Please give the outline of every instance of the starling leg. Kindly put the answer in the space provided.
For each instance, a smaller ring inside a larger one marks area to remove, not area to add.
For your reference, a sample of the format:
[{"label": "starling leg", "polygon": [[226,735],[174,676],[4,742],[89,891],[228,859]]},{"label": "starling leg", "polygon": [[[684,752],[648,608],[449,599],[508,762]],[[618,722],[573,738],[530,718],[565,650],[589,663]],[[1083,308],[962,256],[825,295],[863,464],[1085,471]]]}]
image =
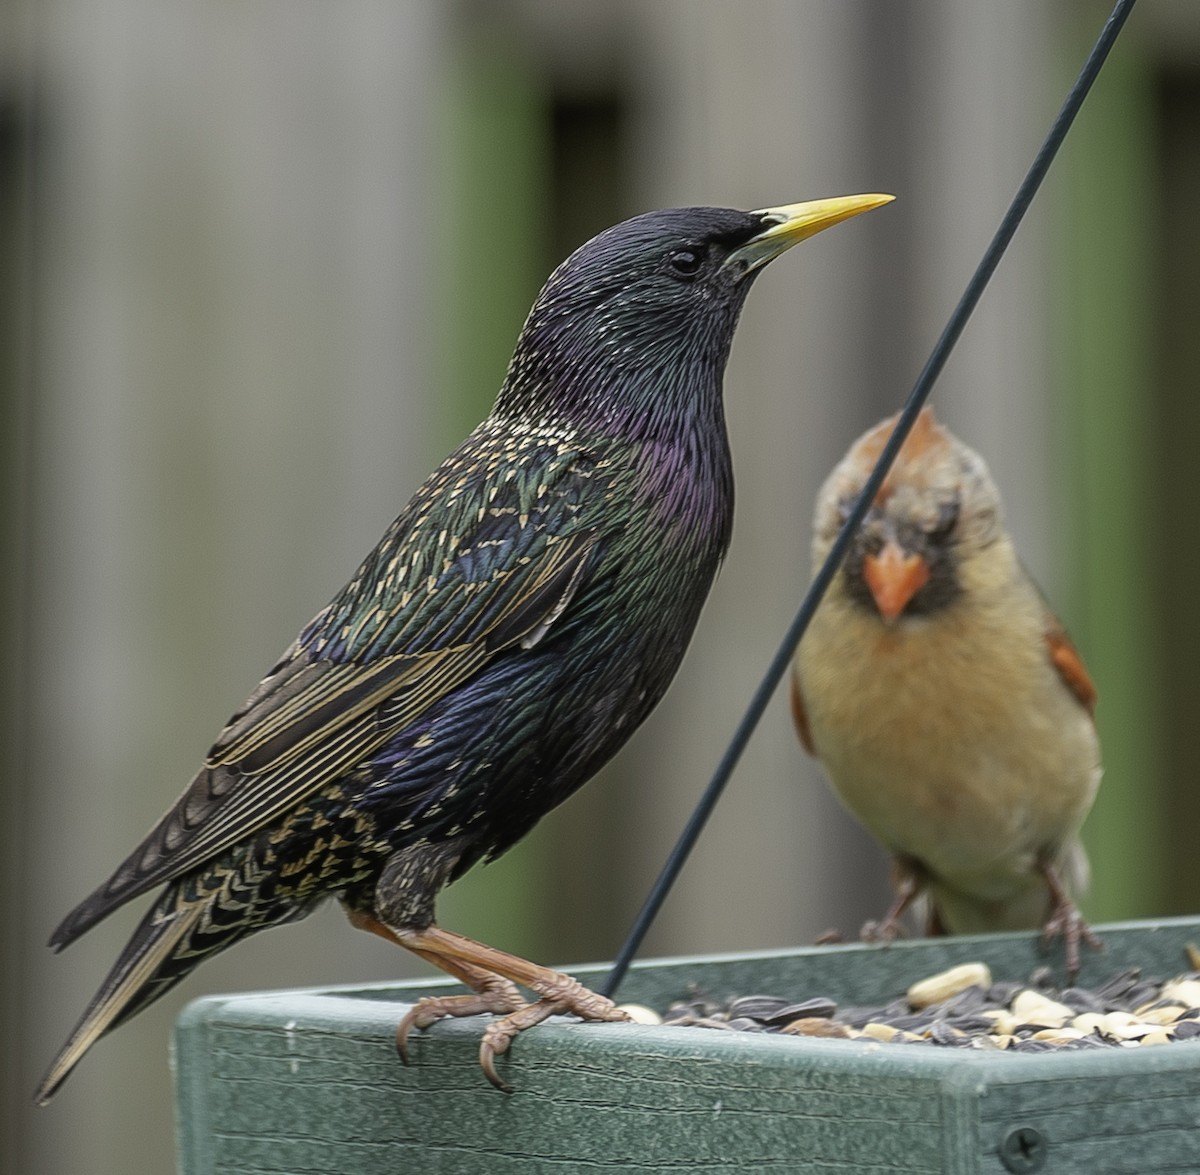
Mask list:
[{"label": "starling leg", "polygon": [[905,933],[900,919],[919,895],[925,882],[923,869],[911,858],[896,857],[893,867],[895,898],[881,921],[866,922],[860,933],[862,940],[868,942],[890,942]]},{"label": "starling leg", "polygon": [[[473,988],[475,995],[421,998],[405,1016],[397,1028],[397,1049],[407,1062],[407,1037],[413,1026],[424,1029],[443,1016],[463,1016],[496,1012],[504,1017],[489,1026],[480,1045],[480,1063],[490,1083],[508,1093],[510,1088],[495,1071],[494,1058],[504,1054],[518,1033],[556,1014],[571,1013],[585,1020],[621,1022],[629,1018],[608,999],[589,990],[573,978],[433,925],[420,929],[392,929],[366,913],[349,911],[350,922],[409,950]],[[520,999],[517,983],[541,997],[532,1005]]]},{"label": "starling leg", "polygon": [[1053,863],[1048,858],[1041,858],[1037,865],[1047,885],[1051,898],[1050,912],[1042,932],[1042,946],[1049,945],[1056,937],[1062,937],[1065,947],[1067,975],[1072,981],[1080,970],[1079,942],[1083,941],[1094,950],[1100,951],[1104,949],[1103,943],[1091,930],[1079,910],[1066,891]]},{"label": "starling leg", "polygon": [[444,1016],[460,1017],[482,1014],[509,1014],[529,1006],[512,982],[499,975],[460,960],[448,959],[436,954],[409,946],[392,930],[369,914],[348,910],[348,916],[354,927],[374,933],[396,945],[404,946],[472,989],[473,994],[436,997],[421,997],[398,1024],[396,1040],[397,1050],[404,1063],[408,1064],[407,1039],[412,1028],[425,1029]]},{"label": "starling leg", "polygon": [[397,1051],[405,1064],[409,1063],[407,1046],[408,1036],[412,1028],[425,1029],[445,1016],[462,1017],[483,1014],[510,1014],[530,1006],[522,997],[514,984],[503,977],[465,963],[447,960],[425,951],[414,951],[433,965],[447,972],[472,989],[474,994],[437,997],[423,997],[416,1002],[397,1027],[396,1040]]},{"label": "starling leg", "polygon": [[516,1008],[488,1028],[481,1043],[480,1062],[490,1082],[503,1090],[509,1089],[496,1073],[493,1059],[507,1050],[513,1038],[523,1030],[555,1014],[571,1013],[585,1020],[604,1021],[626,1021],[629,1017],[606,998],[590,991],[571,977],[479,943],[450,931],[432,925],[420,930],[401,929],[395,932],[397,942],[447,970],[453,965],[466,965],[503,978],[530,990],[540,997],[537,1003]]}]

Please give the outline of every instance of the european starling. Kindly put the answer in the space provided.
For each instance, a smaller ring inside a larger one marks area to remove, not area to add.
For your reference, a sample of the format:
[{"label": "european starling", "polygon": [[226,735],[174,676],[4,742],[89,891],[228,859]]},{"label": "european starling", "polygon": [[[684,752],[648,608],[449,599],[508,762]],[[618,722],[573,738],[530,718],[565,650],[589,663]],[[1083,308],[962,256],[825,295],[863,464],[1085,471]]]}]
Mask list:
[{"label": "european starling", "polygon": [[[1077,835],[1096,793],[1102,768],[1093,712],[1097,695],[1081,659],[1023,566],[1003,525],[1000,495],[981,457],[940,425],[927,407],[918,418],[797,653],[792,695],[795,721],[806,749],[819,756],[839,797],[894,857],[897,898],[881,923],[866,926],[867,937],[892,937],[906,906],[923,893],[932,932],[967,933],[1044,927],[1046,937],[1064,936],[1068,971],[1078,971],[1078,941],[1096,942],[1067,893],[1086,876],[1086,860]],[[820,491],[814,519],[813,563],[821,563],[896,423],[889,418],[857,440]]]},{"label": "european starling", "polygon": [[[595,1020],[625,1019],[611,1003],[562,975],[441,929],[433,921],[436,893],[475,864],[502,854],[606,763],[657,703],[675,674],[729,540],[734,489],[721,400],[723,372],[744,297],[760,268],[791,245],[892,197],[864,195],[747,212],[702,206],[639,215],[596,236],[557,267],[532,306],[492,413],[429,477],[346,585],[300,634],[224,728],[190,786],[113,875],[61,922],[50,945],[64,947],[124,902],[160,885],[164,887],[37,1089],[45,1102],[94,1041],[166,992],[206,958],[257,930],[302,918],[327,896],[339,897],[352,922],[411,950],[464,983],[474,994],[420,1001],[397,1031],[402,1056],[407,1032],[445,1015],[502,1014],[485,1032],[480,1059],[489,1078],[503,1089],[492,1061],[521,1029],[562,1011]],[[526,1004],[515,983],[539,997]]]}]

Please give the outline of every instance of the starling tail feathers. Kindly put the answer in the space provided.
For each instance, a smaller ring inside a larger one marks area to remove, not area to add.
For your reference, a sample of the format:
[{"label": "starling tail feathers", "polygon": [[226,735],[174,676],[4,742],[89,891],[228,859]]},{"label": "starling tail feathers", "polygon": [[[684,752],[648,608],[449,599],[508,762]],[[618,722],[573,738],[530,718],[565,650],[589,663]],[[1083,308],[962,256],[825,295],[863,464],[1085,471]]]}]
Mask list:
[{"label": "starling tail feathers", "polygon": [[[166,987],[159,988],[141,1000],[164,962],[168,960],[197,924],[203,912],[203,903],[198,903],[175,909],[170,919],[161,919],[160,902],[145,917],[39,1084],[34,1096],[37,1104],[46,1104],[92,1044],[124,1018],[165,991]],[[190,967],[170,979],[166,986],[172,986],[189,971]]]}]

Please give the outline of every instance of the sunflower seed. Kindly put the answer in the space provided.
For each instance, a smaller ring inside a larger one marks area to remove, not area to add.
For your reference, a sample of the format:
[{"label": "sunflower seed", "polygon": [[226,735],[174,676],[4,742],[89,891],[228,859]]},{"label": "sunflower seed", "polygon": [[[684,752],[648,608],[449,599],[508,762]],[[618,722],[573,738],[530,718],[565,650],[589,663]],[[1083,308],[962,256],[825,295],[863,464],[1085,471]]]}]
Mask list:
[{"label": "sunflower seed", "polygon": [[1141,973],[1141,968],[1132,968],[1118,973],[1096,989],[1094,994],[1103,999],[1121,999],[1136,986]]},{"label": "sunflower seed", "polygon": [[1075,1015],[1074,1010],[1066,1005],[1050,999],[1040,992],[1031,989],[1027,989],[1017,995],[1011,1005],[1011,1010],[1020,1022],[1037,1024],[1044,1027],[1054,1027],[1063,1025]]},{"label": "sunflower seed", "polygon": [[745,1017],[755,1021],[765,1021],[781,1009],[787,1006],[787,1001],[781,998],[767,996],[755,995],[741,997],[732,1001],[729,1005],[728,1012],[730,1019]]},{"label": "sunflower seed", "polygon": [[844,1025],[832,1023],[827,1017],[801,1017],[784,1026],[780,1030],[783,1034],[833,1038],[848,1038],[851,1032]]},{"label": "sunflower seed", "polygon": [[948,1017],[962,1016],[976,1011],[982,1008],[987,1001],[987,991],[981,984],[972,984],[957,995],[945,1002],[941,1010]]},{"label": "sunflower seed", "polygon": [[1162,989],[1162,998],[1170,999],[1189,1007],[1200,1005],[1200,980],[1178,980],[1166,984]]},{"label": "sunflower seed", "polygon": [[833,1016],[837,1009],[837,1004],[832,1000],[819,997],[800,1002],[787,1004],[764,1020],[768,1025],[784,1024],[800,1018],[828,1018]]},{"label": "sunflower seed", "polygon": [[970,986],[990,987],[992,980],[990,971],[984,963],[976,962],[962,964],[919,981],[908,988],[907,995],[909,1004],[914,1008],[924,1008],[957,995]]},{"label": "sunflower seed", "polygon": [[1104,1001],[1088,990],[1076,987],[1070,987],[1062,991],[1059,995],[1060,1001],[1078,1013],[1089,1012],[1101,1013],[1107,1010]]}]

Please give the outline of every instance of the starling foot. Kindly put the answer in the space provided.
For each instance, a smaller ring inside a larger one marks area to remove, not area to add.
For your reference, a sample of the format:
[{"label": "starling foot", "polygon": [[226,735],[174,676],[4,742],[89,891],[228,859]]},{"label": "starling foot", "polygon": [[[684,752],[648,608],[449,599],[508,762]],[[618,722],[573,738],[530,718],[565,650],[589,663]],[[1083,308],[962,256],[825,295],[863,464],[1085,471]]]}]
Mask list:
[{"label": "starling foot", "polygon": [[482,1014],[506,1014],[515,1012],[527,1005],[514,984],[501,976],[463,960],[451,959],[409,946],[395,932],[372,916],[361,911],[347,910],[348,918],[355,927],[375,934],[396,945],[405,946],[472,989],[473,994],[436,997],[423,997],[416,1002],[397,1027],[396,1040],[397,1051],[405,1065],[409,1063],[407,1041],[411,1028],[425,1029],[443,1017],[461,1017]]},{"label": "starling foot", "polygon": [[515,1036],[555,1015],[571,1013],[585,1020],[617,1022],[629,1021],[630,1017],[614,1005],[611,1000],[592,991],[570,976],[543,968],[544,976],[527,985],[542,996],[538,1002],[521,1007],[488,1026],[481,1043],[480,1062],[485,1074],[493,1085],[505,1092],[511,1092],[511,1088],[495,1073],[494,1058],[506,1054]]},{"label": "starling foot", "polygon": [[531,1006],[521,997],[515,985],[499,976],[487,975],[480,983],[474,994],[437,997],[424,997],[416,1002],[397,1027],[396,1040],[397,1051],[405,1065],[409,1063],[407,1044],[408,1036],[413,1027],[424,1030],[443,1017],[462,1017],[483,1014],[514,1014]]},{"label": "starling foot", "polygon": [[1081,968],[1079,946],[1081,940],[1095,951],[1104,951],[1104,943],[1093,932],[1066,891],[1053,864],[1046,859],[1039,863],[1039,868],[1045,880],[1051,896],[1052,903],[1049,915],[1043,927],[1041,939],[1043,947],[1048,946],[1057,938],[1061,937],[1064,943],[1068,978],[1073,981]]},{"label": "starling foot", "polygon": [[507,1053],[513,1039],[521,1032],[540,1023],[554,1015],[561,1014],[572,1010],[567,1002],[560,1000],[543,999],[518,1009],[489,1025],[484,1032],[480,1048],[480,1063],[485,1075],[492,1084],[503,1092],[512,1092],[512,1088],[496,1072],[494,1059]]},{"label": "starling foot", "polygon": [[[571,1013],[585,1020],[621,1022],[630,1018],[610,1000],[590,990],[573,978],[433,925],[420,929],[393,930],[370,915],[349,910],[351,923],[408,949],[473,989],[472,995],[421,998],[405,1016],[397,1028],[397,1049],[407,1064],[407,1038],[412,1028],[425,1029],[444,1016],[466,1016],[484,1013],[502,1013],[503,1018],[488,1027],[481,1042],[480,1063],[489,1081],[504,1092],[512,1091],[499,1077],[494,1066],[494,1058],[504,1054],[518,1033],[556,1014]],[[516,989],[517,984],[534,992],[540,999],[533,1004],[524,1003]]]}]

